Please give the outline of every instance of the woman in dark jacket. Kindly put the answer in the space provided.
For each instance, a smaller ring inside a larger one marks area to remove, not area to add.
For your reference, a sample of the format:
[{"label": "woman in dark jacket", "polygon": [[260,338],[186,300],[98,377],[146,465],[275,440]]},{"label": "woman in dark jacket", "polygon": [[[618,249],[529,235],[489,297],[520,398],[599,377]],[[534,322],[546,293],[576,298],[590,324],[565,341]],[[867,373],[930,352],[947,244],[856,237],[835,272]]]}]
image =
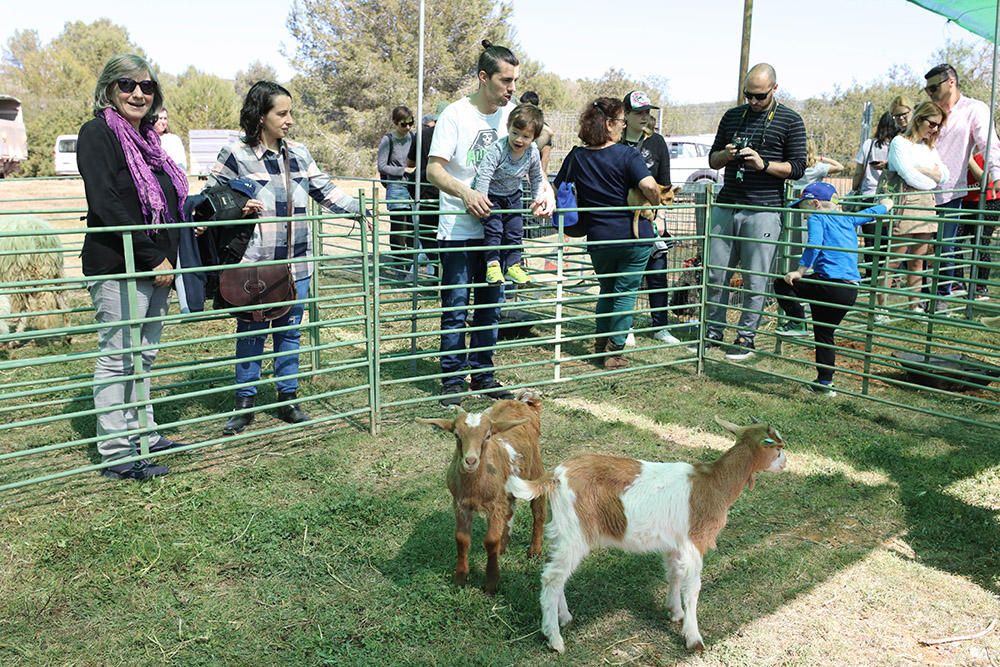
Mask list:
[{"label": "woman in dark jacket", "polygon": [[[580,212],[580,224],[587,224],[588,251],[601,289],[595,310],[596,322],[595,354],[613,353],[604,357],[603,366],[608,369],[626,368],[629,364],[621,354],[633,317],[637,294],[652,248],[654,234],[651,221],[640,218],[638,239],[633,237],[633,212],[625,210]],[[651,205],[659,206],[659,189],[642,158],[634,148],[619,143],[625,122],[623,101],[602,97],[587,106],[581,116],[579,135],[585,146],[573,150],[564,161],[556,179],[556,185],[565,182],[575,182],[578,207],[626,207],[629,188],[638,188]]]},{"label": "woman in dark jacket", "polygon": [[[86,191],[88,232],[83,245],[82,262],[99,324],[98,343],[101,355],[96,359],[94,394],[99,452],[104,462],[140,455],[140,435],[147,434],[150,453],[181,446],[158,434],[149,397],[150,385],[148,377],[139,388],[135,382],[130,327],[122,322],[141,319],[142,373],[150,372],[166,316],[179,235],[176,225],[189,187],[185,175],[162,149],[154,125],[163,100],[154,71],[146,60],[136,55],[119,55],[108,61],[99,77],[95,91],[94,117],[79,130],[77,156]],[[106,466],[101,473],[111,478],[143,480],[170,472],[166,467],[144,459]],[[135,279],[136,311],[131,308],[126,273],[152,273]],[[135,231],[95,231],[105,227],[143,226]],[[126,238],[131,249],[132,263],[126,261]]]}]

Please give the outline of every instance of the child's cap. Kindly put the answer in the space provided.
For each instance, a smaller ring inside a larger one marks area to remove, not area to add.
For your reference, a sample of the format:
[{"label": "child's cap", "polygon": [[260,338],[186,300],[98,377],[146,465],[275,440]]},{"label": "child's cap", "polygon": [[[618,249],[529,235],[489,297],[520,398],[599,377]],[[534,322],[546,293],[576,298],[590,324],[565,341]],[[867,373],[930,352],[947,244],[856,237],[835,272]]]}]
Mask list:
[{"label": "child's cap", "polygon": [[831,184],[823,182],[817,182],[808,185],[804,188],[799,199],[788,206],[791,208],[795,208],[802,202],[806,200],[831,201],[836,197],[837,192],[835,187]]}]

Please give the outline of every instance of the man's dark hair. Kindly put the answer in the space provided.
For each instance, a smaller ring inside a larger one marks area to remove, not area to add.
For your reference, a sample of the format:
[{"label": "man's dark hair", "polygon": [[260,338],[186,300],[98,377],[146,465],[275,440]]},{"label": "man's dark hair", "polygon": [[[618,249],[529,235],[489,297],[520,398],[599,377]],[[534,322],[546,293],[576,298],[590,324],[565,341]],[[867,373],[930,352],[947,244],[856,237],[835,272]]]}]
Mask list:
[{"label": "man's dark hair", "polygon": [[259,81],[253,84],[247,93],[240,114],[240,126],[244,133],[244,142],[250,146],[256,146],[261,142],[262,119],[274,106],[274,99],[279,96],[286,96],[291,98],[290,92],[278,83],[267,81]]},{"label": "man's dark hair", "polygon": [[536,106],[540,106],[538,93],[534,91],[526,91],[520,95],[520,103],[526,103],[531,104]]},{"label": "man's dark hair", "polygon": [[943,63],[934,67],[924,75],[925,80],[942,74],[947,73],[948,77],[954,78],[957,86],[959,83],[959,78],[957,72],[950,64]]},{"label": "man's dark hair", "polygon": [[534,138],[538,138],[541,133],[544,126],[544,119],[542,111],[535,104],[523,103],[513,109],[508,120],[508,127],[512,127],[522,130],[529,130],[533,132]]},{"label": "man's dark hair", "polygon": [[580,117],[580,127],[578,136],[586,146],[598,146],[610,140],[610,134],[607,127],[607,121],[619,117],[624,111],[622,100],[605,97],[600,97],[586,107]]},{"label": "man's dark hair", "polygon": [[482,71],[489,77],[499,71],[499,63],[504,62],[512,66],[518,66],[520,63],[516,56],[506,47],[500,46],[496,46],[487,40],[483,40],[482,43],[484,50],[479,58],[477,66],[477,72]]}]

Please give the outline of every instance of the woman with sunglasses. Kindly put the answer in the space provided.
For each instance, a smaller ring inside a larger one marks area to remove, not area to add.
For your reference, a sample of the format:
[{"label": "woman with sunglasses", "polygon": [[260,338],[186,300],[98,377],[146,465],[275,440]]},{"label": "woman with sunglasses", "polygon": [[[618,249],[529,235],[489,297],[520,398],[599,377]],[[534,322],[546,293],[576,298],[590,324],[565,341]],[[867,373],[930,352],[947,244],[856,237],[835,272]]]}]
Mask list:
[{"label": "woman with sunglasses", "polygon": [[[94,393],[98,450],[104,462],[140,455],[140,433],[148,435],[149,452],[159,452],[181,445],[157,434],[152,405],[148,403],[150,387],[148,376],[143,382],[144,392],[137,392],[135,374],[149,372],[155,359],[165,317],[177,254],[181,213],[189,187],[185,175],[163,150],[154,126],[163,100],[153,68],[139,55],[119,55],[108,61],[98,79],[94,99],[94,117],[79,130],[77,157],[86,192],[88,232],[83,244],[82,267],[101,328],[97,332],[100,355],[96,360]],[[101,473],[110,478],[141,480],[169,473],[167,467],[143,460],[106,466]],[[142,370],[133,367],[130,328],[122,322],[141,320]],[[132,311],[127,289],[129,281],[120,276],[133,272],[148,273],[135,280],[137,311]],[[100,231],[105,227],[138,226],[135,231]],[[126,265],[126,238],[134,260],[134,267]],[[145,424],[140,419],[140,410],[145,411]]]},{"label": "woman with sunglasses", "polygon": [[905,132],[909,124],[912,116],[913,104],[907,97],[900,95],[894,98],[890,104],[889,109],[898,132]]},{"label": "woman with sunglasses", "polygon": [[[244,134],[221,150],[209,176],[208,185],[227,185],[232,179],[243,178],[255,182],[259,188],[243,209],[244,217],[266,217],[305,216],[310,197],[333,214],[359,213],[359,200],[342,192],[319,167],[305,146],[286,138],[294,124],[291,93],[282,85],[268,81],[257,81],[247,93],[240,114],[240,125]],[[273,328],[274,369],[275,383],[279,403],[276,417],[288,423],[301,423],[310,419],[296,404],[299,368],[300,328],[314,263],[310,220],[290,220],[292,238],[289,252],[286,222],[258,223],[239,263],[261,262],[297,258],[291,265],[298,300],[286,315],[268,322],[237,321],[237,334],[243,334],[236,341],[235,408],[240,411],[229,419],[222,430],[225,435],[239,434],[252,422],[262,370],[262,360],[268,328]],[[286,173],[291,186],[286,189]]]},{"label": "woman with sunglasses", "polygon": [[[643,217],[639,219],[638,239],[633,236],[633,213],[627,210],[611,211],[580,211],[578,224],[586,226],[589,255],[601,289],[595,310],[596,320],[595,355],[604,355],[598,360],[608,370],[627,368],[628,360],[621,354],[631,325],[639,288],[653,247],[654,235],[652,223]],[[631,188],[638,188],[651,206],[659,206],[659,188],[639,152],[620,142],[626,123],[624,104],[620,100],[600,96],[581,113],[578,136],[585,145],[573,149],[564,160],[554,184],[575,183],[579,208],[624,207],[628,205],[628,193]]]},{"label": "woman with sunglasses", "polygon": [[[405,106],[396,106],[392,111],[393,130],[385,134],[379,144],[377,155],[378,172],[386,192],[387,208],[391,211],[409,211],[411,195],[409,187],[413,169],[408,168],[407,159],[411,144],[416,139],[412,130],[414,122],[412,112]],[[390,213],[390,248],[394,250],[404,249],[413,246],[413,240],[411,220],[412,216]]]},{"label": "woman with sunglasses", "polygon": [[939,130],[946,120],[947,114],[933,102],[925,101],[916,106],[906,131],[892,139],[889,150],[887,169],[895,173],[901,181],[900,191],[902,195],[897,202],[899,215],[931,219],[912,220],[902,219],[897,221],[893,237],[902,241],[896,248],[905,250],[913,259],[906,260],[906,266],[909,272],[906,277],[909,307],[912,311],[921,311],[919,299],[925,261],[921,258],[931,253],[930,240],[936,235],[938,222],[933,221],[935,201],[932,191],[948,180],[950,173],[935,148]]}]

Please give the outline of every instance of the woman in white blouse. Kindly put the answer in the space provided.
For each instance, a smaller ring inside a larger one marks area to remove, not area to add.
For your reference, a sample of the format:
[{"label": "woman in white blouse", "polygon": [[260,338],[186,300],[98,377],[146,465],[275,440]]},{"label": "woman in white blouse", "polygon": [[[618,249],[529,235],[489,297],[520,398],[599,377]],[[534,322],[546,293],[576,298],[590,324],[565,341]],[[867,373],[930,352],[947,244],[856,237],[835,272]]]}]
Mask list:
[{"label": "woman in white blouse", "polygon": [[[888,169],[896,173],[902,181],[902,197],[898,200],[899,215],[934,219],[934,195],[930,192],[949,179],[949,172],[934,147],[941,127],[946,122],[947,114],[932,101],[924,101],[915,108],[906,130],[891,140],[888,157]],[[903,240],[902,246],[914,259],[907,259],[907,287],[912,292],[908,298],[910,310],[921,310],[918,303],[923,271],[925,262],[922,257],[931,253],[930,240],[936,235],[938,222],[931,220],[915,220],[901,219],[896,222],[894,237]]]}]

